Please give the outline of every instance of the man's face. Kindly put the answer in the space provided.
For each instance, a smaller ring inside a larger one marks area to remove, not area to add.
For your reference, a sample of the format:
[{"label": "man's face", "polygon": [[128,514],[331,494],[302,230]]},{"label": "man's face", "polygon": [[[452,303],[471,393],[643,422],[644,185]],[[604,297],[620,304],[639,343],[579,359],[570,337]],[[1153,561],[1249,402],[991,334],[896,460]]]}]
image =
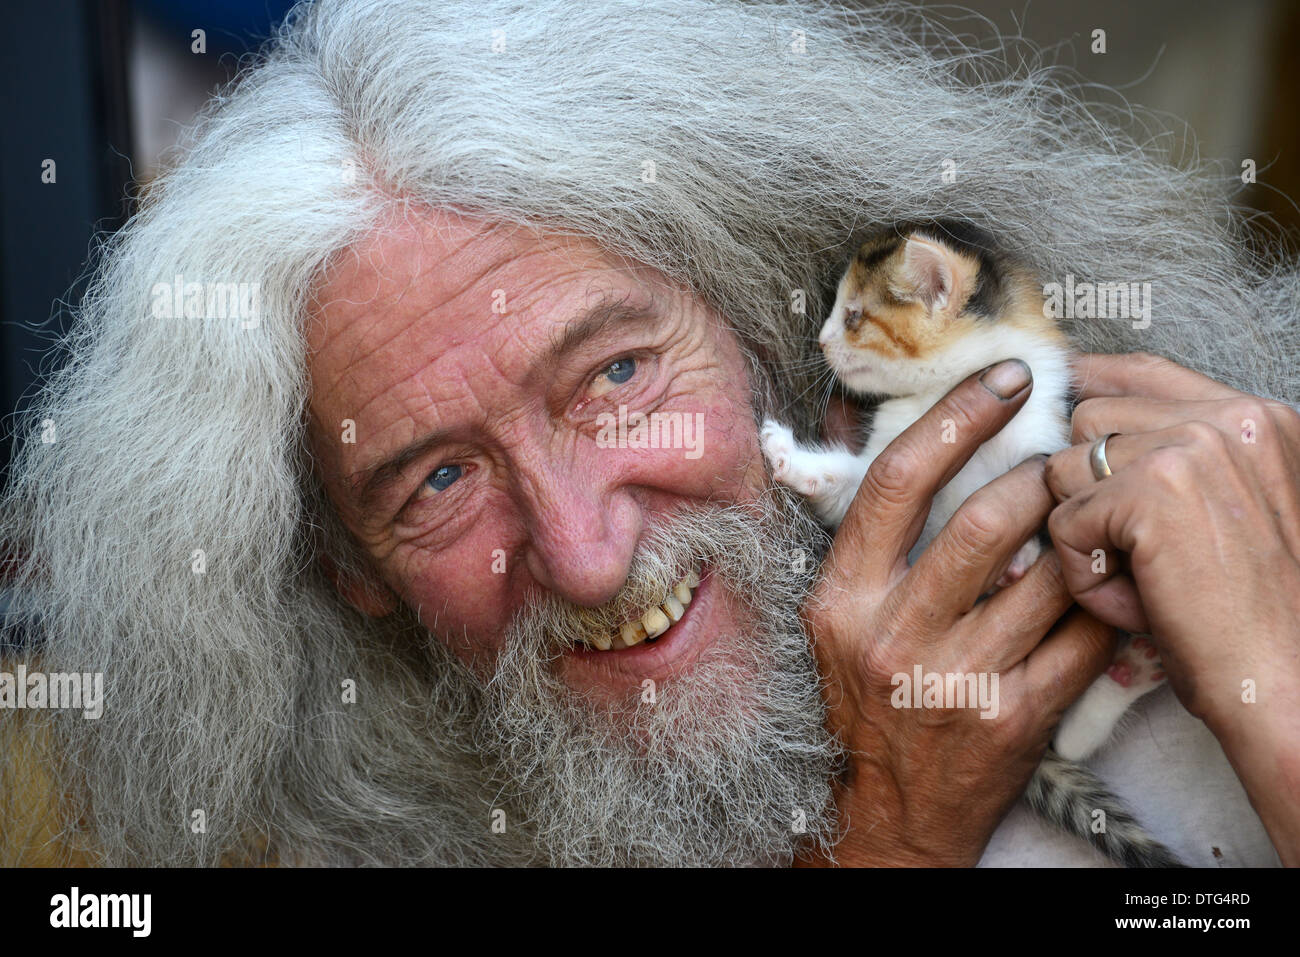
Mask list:
[{"label": "man's face", "polygon": [[[318,295],[319,309],[309,328],[312,444],[330,497],[391,591],[479,674],[490,674],[511,621],[529,599],[545,594],[588,609],[610,602],[625,584],[637,546],[664,516],[685,505],[753,503],[765,486],[745,364],[735,337],[715,314],[647,269],[620,267],[591,244],[565,237],[541,239],[449,214],[436,214],[380,232],[342,258]],[[681,672],[719,636],[745,634],[747,610],[711,581],[707,567],[683,618],[657,640],[621,650],[567,650],[558,671],[569,688],[618,696],[650,678],[657,682]],[[609,447],[610,422],[624,405],[629,416],[676,413],[703,431],[673,448]],[[369,613],[383,613],[383,604],[359,598],[344,588]]]}]

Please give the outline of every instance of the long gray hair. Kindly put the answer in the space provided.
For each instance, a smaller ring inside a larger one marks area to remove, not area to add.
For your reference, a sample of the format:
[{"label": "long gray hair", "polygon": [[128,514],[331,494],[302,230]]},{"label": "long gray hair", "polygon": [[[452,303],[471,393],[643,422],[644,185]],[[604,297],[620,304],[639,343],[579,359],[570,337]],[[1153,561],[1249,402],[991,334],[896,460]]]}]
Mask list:
[{"label": "long gray hair", "polygon": [[[305,335],[314,289],[337,256],[387,216],[449,205],[496,220],[589,237],[613,254],[656,267],[726,316],[750,355],[767,404],[805,430],[821,412],[812,347],[837,271],[858,235],[892,221],[945,218],[990,230],[1051,280],[1152,282],[1152,325],[1076,320],[1067,329],[1083,350],[1159,352],[1248,390],[1294,401],[1300,394],[1295,332],[1300,281],[1293,267],[1249,241],[1231,204],[1231,170],[1172,167],[1125,104],[1087,104],[1069,77],[994,43],[979,49],[893,2],[857,12],[818,2],[487,0],[322,0],[297,8],[260,59],[211,105],[127,225],[103,245],[67,346],[72,360],[46,383],[26,420],[0,523],[0,554],[11,553],[12,625],[38,636],[31,650],[47,671],[104,671],[108,700],[98,722],[55,711],[22,727],[49,737],[56,781],[67,793],[64,836],[110,863],[214,863],[259,833],[297,860],[374,863],[513,860],[513,852],[485,840],[478,759],[437,732],[468,708],[452,661],[405,615],[374,623],[344,605],[317,566],[317,551],[348,552],[304,458]],[[257,321],[159,315],[159,284],[257,283]],[[343,678],[357,681],[357,706],[338,705]]]}]

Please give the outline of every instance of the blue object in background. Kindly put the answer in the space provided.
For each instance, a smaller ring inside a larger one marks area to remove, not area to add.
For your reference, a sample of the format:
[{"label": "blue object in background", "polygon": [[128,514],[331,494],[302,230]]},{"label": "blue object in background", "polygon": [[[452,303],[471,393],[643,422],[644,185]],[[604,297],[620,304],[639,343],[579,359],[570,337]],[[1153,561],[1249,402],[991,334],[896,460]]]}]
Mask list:
[{"label": "blue object in background", "polygon": [[205,30],[209,52],[240,54],[256,48],[267,38],[294,4],[291,0],[135,0],[136,15],[147,17],[163,27],[181,30],[187,35],[197,27]]}]

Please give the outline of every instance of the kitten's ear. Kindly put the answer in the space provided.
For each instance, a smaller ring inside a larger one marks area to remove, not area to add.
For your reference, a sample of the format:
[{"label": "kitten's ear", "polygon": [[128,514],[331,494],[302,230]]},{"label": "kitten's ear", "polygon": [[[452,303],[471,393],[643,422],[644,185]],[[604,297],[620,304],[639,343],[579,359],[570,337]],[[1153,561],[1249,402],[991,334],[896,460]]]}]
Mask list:
[{"label": "kitten's ear", "polygon": [[917,299],[934,311],[943,311],[951,300],[960,275],[961,264],[955,252],[943,244],[918,235],[911,235],[903,248],[902,272],[906,280],[911,286]]}]

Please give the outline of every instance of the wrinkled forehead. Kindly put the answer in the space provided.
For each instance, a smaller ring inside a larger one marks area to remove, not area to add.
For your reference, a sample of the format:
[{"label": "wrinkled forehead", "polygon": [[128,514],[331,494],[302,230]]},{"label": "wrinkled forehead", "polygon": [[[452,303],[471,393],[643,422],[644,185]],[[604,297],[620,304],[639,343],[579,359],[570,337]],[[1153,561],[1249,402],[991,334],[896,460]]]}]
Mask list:
[{"label": "wrinkled forehead", "polygon": [[427,364],[446,356],[469,357],[492,355],[528,359],[545,348],[565,321],[607,296],[624,296],[644,300],[656,296],[658,273],[611,256],[590,240],[559,232],[545,233],[512,224],[496,223],[445,209],[391,218],[353,246],[334,256],[314,292],[306,333],[313,409],[322,394],[368,392],[385,380],[411,372],[417,359]]},{"label": "wrinkled forehead", "polygon": [[492,222],[451,210],[429,210],[416,215],[389,217],[357,243],[333,256],[314,292],[312,314],[307,331],[308,347],[313,354],[349,335],[363,339],[374,333],[373,323],[392,313],[417,310],[425,314],[461,310],[477,315],[486,307],[492,315],[506,312],[505,303],[518,304],[535,294],[540,286],[571,276],[589,276],[594,279],[626,268],[589,240],[557,232],[543,233],[514,224]]}]

